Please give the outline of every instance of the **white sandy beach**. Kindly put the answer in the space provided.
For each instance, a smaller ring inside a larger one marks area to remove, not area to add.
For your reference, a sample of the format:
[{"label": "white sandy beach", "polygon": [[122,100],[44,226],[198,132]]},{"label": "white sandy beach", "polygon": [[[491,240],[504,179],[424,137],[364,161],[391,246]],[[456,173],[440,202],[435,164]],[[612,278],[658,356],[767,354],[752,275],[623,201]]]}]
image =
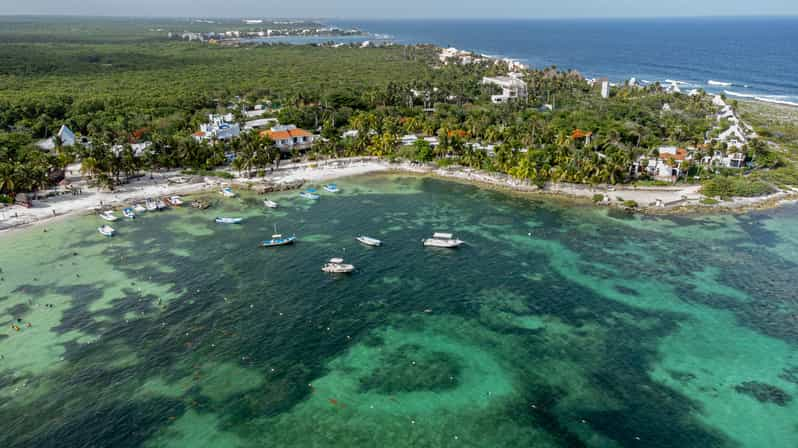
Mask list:
[{"label": "white sandy beach", "polygon": [[[0,209],[0,234],[25,226],[45,223],[72,215],[95,213],[100,208],[119,208],[147,198],[156,198],[176,194],[186,194],[217,190],[225,183],[241,185],[267,182],[276,184],[301,182],[314,183],[340,178],[380,172],[393,171],[427,175],[482,184],[519,191],[565,196],[590,200],[597,194],[604,194],[606,205],[622,205],[623,201],[635,201],[642,210],[656,212],[694,207],[734,210],[740,210],[768,204],[775,206],[794,200],[798,197],[798,190],[782,191],[768,196],[753,198],[738,198],[710,206],[701,206],[700,185],[682,185],[670,187],[598,186],[547,183],[542,189],[528,182],[515,179],[505,175],[460,167],[439,168],[435,166],[407,162],[393,163],[371,157],[364,157],[281,165],[279,170],[268,173],[265,177],[228,180],[217,178],[193,176],[180,176],[179,172],[156,173],[152,178],[148,175],[121,186],[112,191],[100,191],[96,188],[83,186],[83,194],[76,196],[69,193],[34,201],[32,208],[13,206]],[[73,178],[73,186],[85,185],[85,180]],[[177,183],[172,180],[178,177],[190,179],[187,183]]]}]

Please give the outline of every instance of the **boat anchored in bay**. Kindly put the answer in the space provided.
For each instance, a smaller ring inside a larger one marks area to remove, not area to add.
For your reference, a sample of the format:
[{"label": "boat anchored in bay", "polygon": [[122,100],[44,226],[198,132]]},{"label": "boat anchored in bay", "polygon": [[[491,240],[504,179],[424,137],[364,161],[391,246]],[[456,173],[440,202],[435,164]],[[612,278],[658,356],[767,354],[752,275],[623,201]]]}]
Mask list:
[{"label": "boat anchored in bay", "polygon": [[464,244],[464,241],[454,238],[452,234],[448,233],[434,233],[432,238],[422,240],[424,246],[428,247],[449,248],[456,248]]},{"label": "boat anchored in bay", "polygon": [[355,268],[352,264],[345,264],[343,258],[333,258],[327,263],[322,267],[322,271],[328,273],[339,273],[344,274],[353,272]]},{"label": "boat anchored in bay", "polygon": [[366,236],[359,236],[355,238],[359,242],[365,245],[376,247],[378,247],[382,245],[382,241],[377,239]]}]

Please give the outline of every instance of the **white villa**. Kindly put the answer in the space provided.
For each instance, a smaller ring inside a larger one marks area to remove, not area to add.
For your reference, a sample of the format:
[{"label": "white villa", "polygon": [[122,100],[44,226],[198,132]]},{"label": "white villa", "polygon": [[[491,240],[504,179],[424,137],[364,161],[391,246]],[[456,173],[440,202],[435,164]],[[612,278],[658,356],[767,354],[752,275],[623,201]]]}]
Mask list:
[{"label": "white villa", "polygon": [[519,73],[512,73],[507,76],[489,77],[483,78],[482,83],[484,85],[494,85],[499,87],[502,89],[502,93],[498,95],[492,95],[490,100],[494,103],[505,103],[511,100],[520,98],[525,99],[528,95],[527,84],[521,79],[523,75]]},{"label": "white villa", "polygon": [[726,153],[719,151],[714,151],[713,155],[702,158],[701,163],[711,167],[720,165],[719,166],[726,168],[742,168],[745,166],[746,156],[742,152]]},{"label": "white villa", "polygon": [[232,114],[228,114],[224,116],[212,114],[209,117],[209,122],[205,123],[200,126],[200,131],[194,134],[195,139],[199,141],[220,140],[228,140],[236,138],[240,135],[240,127],[238,123],[230,123],[233,118]]},{"label": "white villa", "polygon": [[671,181],[683,175],[682,165],[687,160],[691,160],[692,157],[686,149],[668,146],[658,148],[659,153],[657,157],[647,156],[641,156],[636,163],[633,164],[631,172],[636,176],[645,173],[658,180]]}]

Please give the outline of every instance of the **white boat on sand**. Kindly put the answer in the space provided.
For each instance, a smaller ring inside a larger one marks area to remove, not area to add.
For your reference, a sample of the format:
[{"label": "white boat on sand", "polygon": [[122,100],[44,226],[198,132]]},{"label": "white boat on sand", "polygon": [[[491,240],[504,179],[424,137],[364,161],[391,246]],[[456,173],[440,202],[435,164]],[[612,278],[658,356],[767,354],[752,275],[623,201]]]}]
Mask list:
[{"label": "white boat on sand", "polygon": [[115,229],[108,225],[104,225],[100,227],[99,226],[98,231],[99,233],[107,237],[111,237],[114,236],[115,230]]},{"label": "white boat on sand", "polygon": [[333,258],[326,264],[322,267],[322,271],[329,273],[350,273],[354,271],[355,267],[350,264],[345,264],[343,258]]},{"label": "white boat on sand", "polygon": [[359,236],[355,239],[361,243],[369,246],[373,246],[377,247],[382,245],[382,241],[377,239],[366,236]]},{"label": "white boat on sand", "polygon": [[456,248],[464,244],[464,241],[454,238],[452,234],[448,233],[435,233],[432,238],[427,239],[423,240],[423,244],[427,247],[450,248]]}]

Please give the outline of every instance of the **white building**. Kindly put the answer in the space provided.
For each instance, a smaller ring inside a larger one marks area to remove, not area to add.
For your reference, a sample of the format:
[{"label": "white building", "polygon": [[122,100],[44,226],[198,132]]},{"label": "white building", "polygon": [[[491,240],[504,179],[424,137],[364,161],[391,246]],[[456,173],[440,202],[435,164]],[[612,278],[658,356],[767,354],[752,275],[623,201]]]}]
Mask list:
[{"label": "white building", "polygon": [[[152,144],[151,142],[144,142],[140,143],[130,144],[134,157],[138,158],[143,156],[147,150]],[[124,150],[124,145],[115,145],[112,147],[112,151],[115,156],[119,156]]]},{"label": "white building", "polygon": [[194,134],[195,139],[199,141],[218,140],[228,140],[236,138],[240,135],[240,127],[238,123],[230,123],[233,117],[231,113],[224,116],[212,114],[209,117],[209,122],[200,125],[200,131]]},{"label": "white building", "polygon": [[600,80],[601,86],[601,94],[602,98],[606,99],[609,98],[610,94],[610,84],[608,79],[605,78]]},{"label": "white building", "polygon": [[634,163],[631,170],[633,175],[639,175],[644,173],[658,180],[670,181],[683,175],[682,166],[685,161],[692,159],[685,148],[670,147],[658,147],[658,157],[646,156],[641,156],[636,163]]},{"label": "white building", "polygon": [[269,128],[278,125],[278,120],[274,118],[264,118],[262,119],[258,119],[245,122],[243,129],[246,131],[256,129],[260,129]]},{"label": "white building", "polygon": [[490,100],[494,103],[505,103],[511,100],[518,99],[526,99],[528,95],[528,91],[526,83],[521,79],[522,75],[519,73],[512,73],[508,76],[488,77],[483,78],[482,83],[484,85],[494,85],[499,87],[502,89],[502,93],[498,95],[492,95]]},{"label": "white building", "polygon": [[[72,130],[65,125],[62,125],[57,134],[61,141],[61,146],[66,147],[74,146],[77,142],[76,136]],[[49,151],[54,150],[56,146],[54,136],[40,141],[35,144],[42,150]]]},{"label": "white building", "polygon": [[748,142],[747,138],[741,127],[737,124],[734,124],[727,129],[727,130],[723,132],[714,140],[719,142],[724,143],[729,147],[740,149]]}]

